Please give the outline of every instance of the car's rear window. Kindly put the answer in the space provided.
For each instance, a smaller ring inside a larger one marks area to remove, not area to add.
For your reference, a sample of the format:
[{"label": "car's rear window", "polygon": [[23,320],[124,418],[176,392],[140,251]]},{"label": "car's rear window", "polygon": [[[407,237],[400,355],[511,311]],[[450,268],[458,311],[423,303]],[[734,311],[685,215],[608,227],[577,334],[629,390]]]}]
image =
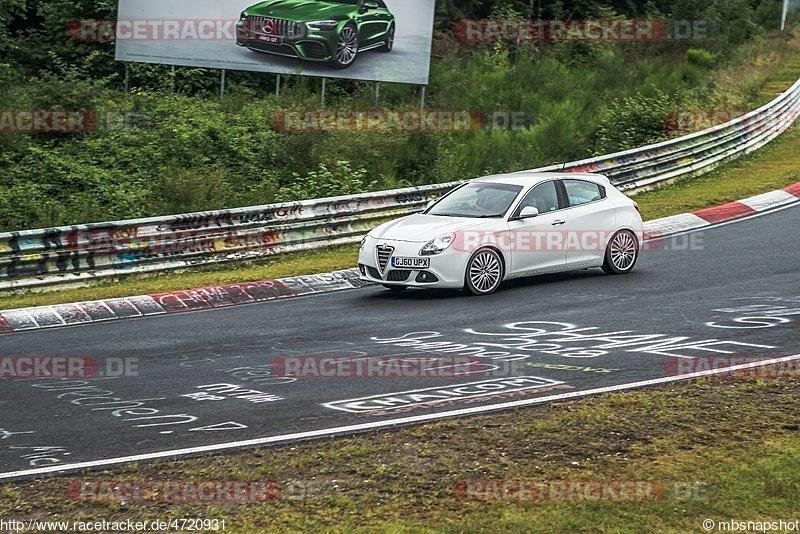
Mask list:
[{"label": "car's rear window", "polygon": [[596,183],[582,180],[567,179],[563,181],[566,190],[570,206],[576,206],[600,200],[605,198],[605,188]]}]

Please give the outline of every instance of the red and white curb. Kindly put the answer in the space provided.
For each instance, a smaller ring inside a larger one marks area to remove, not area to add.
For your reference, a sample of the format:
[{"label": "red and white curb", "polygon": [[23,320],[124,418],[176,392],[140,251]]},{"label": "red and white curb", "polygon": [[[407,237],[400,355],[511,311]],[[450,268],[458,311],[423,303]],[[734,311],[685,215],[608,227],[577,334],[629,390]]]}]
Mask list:
[{"label": "red and white curb", "polygon": [[[113,299],[0,311],[0,334],[101,322],[137,317],[161,315],[224,307],[358,288],[369,284],[359,280],[357,268],[330,273],[224,285]],[[646,222],[645,227],[645,239],[654,239],[739,219],[800,201],[800,182],[786,188],[714,207]]]},{"label": "red and white curb", "polygon": [[356,288],[368,285],[358,279],[358,273],[356,269],[330,273],[224,285],[130,297],[48,306],[15,309],[0,312],[0,334],[90,323],[103,322],[120,319],[168,314],[238,305]]},{"label": "red and white curb", "polygon": [[692,213],[681,214],[651,221],[645,222],[645,238],[653,238],[683,232],[730,221],[773,209],[796,202],[800,199],[800,182],[785,188],[740,200],[696,211]]}]

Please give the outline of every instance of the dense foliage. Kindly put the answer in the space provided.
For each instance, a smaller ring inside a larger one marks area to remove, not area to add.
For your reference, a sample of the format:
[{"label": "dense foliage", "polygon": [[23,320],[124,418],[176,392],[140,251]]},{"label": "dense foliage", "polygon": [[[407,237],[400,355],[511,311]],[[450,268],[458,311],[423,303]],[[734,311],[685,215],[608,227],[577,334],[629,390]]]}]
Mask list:
[{"label": "dense foliage", "polygon": [[[280,97],[274,97],[274,75],[229,71],[227,95],[219,100],[219,71],[185,68],[131,64],[130,93],[123,92],[124,66],[113,60],[114,43],[91,43],[72,40],[66,31],[69,20],[115,18],[116,0],[1,0],[0,5],[0,109],[92,109],[101,116],[101,129],[88,133],[51,134],[0,133],[0,229],[5,230],[203,210],[468,178],[488,173],[522,169],[623,149],[668,137],[663,116],[671,110],[701,103],[711,90],[708,74],[740,58],[741,51],[779,23],[780,0],[640,0],[535,2],[526,0],[438,0],[436,36],[427,104],[430,109],[475,109],[490,118],[523,117],[522,126],[512,130],[491,124],[476,132],[430,133],[286,133],[275,130],[272,117],[286,110],[319,108],[319,80],[290,76]],[[465,17],[527,17],[554,18],[639,17],[710,21],[709,37],[701,41],[668,41],[645,44],[584,42],[464,44],[449,33],[454,22]],[[340,109],[374,109],[374,84],[348,81],[329,82],[328,106]],[[420,92],[417,87],[383,83],[380,106],[389,109],[416,109]]]}]

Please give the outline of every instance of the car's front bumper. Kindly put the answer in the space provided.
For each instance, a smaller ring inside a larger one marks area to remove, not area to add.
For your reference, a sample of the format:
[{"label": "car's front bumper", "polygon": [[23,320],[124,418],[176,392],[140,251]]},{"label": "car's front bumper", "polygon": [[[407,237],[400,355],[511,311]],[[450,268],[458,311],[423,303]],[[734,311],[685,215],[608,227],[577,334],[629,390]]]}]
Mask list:
[{"label": "car's front bumper", "polygon": [[[464,285],[464,276],[468,259],[468,254],[460,250],[448,249],[438,255],[420,256],[419,252],[425,243],[377,239],[368,237],[359,255],[359,276],[361,280],[386,285],[417,287],[461,289]],[[393,247],[392,256],[406,258],[430,258],[430,265],[425,268],[418,268],[392,267],[391,256],[383,269],[380,267],[376,248],[378,244]]]},{"label": "car's front bumper", "polygon": [[336,30],[321,31],[307,29],[300,35],[290,37],[284,36],[280,37],[267,35],[254,29],[253,25],[244,20],[237,23],[237,45],[255,50],[272,54],[312,61],[329,61],[333,59],[337,34]]}]

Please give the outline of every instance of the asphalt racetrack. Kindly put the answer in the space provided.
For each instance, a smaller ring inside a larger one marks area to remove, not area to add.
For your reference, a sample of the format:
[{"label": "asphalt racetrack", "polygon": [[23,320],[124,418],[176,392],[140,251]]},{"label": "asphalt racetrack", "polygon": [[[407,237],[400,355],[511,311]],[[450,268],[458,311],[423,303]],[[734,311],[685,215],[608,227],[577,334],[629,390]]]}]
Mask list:
[{"label": "asphalt racetrack", "polygon": [[[633,274],[611,277],[595,269],[508,282],[494,295],[479,298],[448,292],[410,290],[399,294],[373,287],[219,309],[0,335],[0,356],[85,356],[99,362],[96,376],[77,379],[5,379],[0,390],[0,479],[10,479],[159,458],[203,454],[371,430],[447,416],[531,405],[554,400],[687,378],[717,367],[781,358],[784,367],[800,357],[800,250],[798,246],[800,207],[796,206],[674,237],[643,254]],[[313,357],[371,358],[385,363],[387,356],[472,361],[471,374],[433,377],[383,376],[314,377],[312,367],[300,378],[281,376],[279,363]]]}]

